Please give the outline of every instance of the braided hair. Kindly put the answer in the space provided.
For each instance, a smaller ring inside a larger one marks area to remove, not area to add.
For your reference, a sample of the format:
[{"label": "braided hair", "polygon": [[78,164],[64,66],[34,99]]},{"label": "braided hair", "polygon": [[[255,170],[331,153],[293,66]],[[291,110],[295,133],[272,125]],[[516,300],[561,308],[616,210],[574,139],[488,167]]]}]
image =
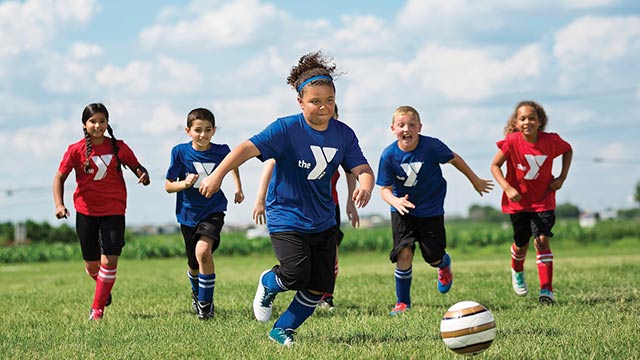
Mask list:
[{"label": "braided hair", "polygon": [[[85,107],[82,114],[82,123],[85,124],[94,114],[99,113],[104,115],[108,123],[109,115],[106,106],[101,103],[92,103]],[[85,156],[84,169],[85,173],[89,173],[91,171],[90,158],[93,149],[91,141],[91,136],[83,126],[85,142]],[[113,130],[109,124],[107,124],[107,130],[110,136],[114,154],[117,162],[117,168],[118,172],[122,172],[121,167],[124,166],[118,156],[119,146],[118,148],[117,140],[113,134]]]}]

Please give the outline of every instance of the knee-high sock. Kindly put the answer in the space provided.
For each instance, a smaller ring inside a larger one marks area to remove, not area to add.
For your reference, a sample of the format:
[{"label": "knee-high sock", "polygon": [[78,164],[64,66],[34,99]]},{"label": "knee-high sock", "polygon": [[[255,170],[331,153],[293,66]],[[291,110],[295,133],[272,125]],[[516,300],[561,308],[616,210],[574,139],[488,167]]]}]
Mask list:
[{"label": "knee-high sock", "polygon": [[97,281],[98,274],[99,274],[98,272],[94,273],[90,273],[88,269],[85,268],[85,272],[95,281]]},{"label": "knee-high sock", "polygon": [[313,294],[307,290],[299,290],[294,297],[293,300],[287,309],[274,324],[274,328],[278,328],[295,330],[308,318],[311,316],[315,309],[321,298],[321,295],[317,295]]},{"label": "knee-high sock", "polygon": [[198,301],[204,303],[209,303],[213,302],[216,274],[214,273],[212,274],[198,274],[199,287],[198,294]]},{"label": "knee-high sock", "polygon": [[403,303],[410,307],[411,303],[410,297],[410,293],[412,278],[412,267],[406,270],[395,269],[394,273],[396,289],[397,303]]},{"label": "knee-high sock", "polygon": [[543,251],[537,252],[537,263],[538,271],[540,282],[540,288],[549,290],[553,291],[552,285],[553,269],[553,254],[550,250]]},{"label": "knee-high sock", "polygon": [[514,271],[518,272],[522,272],[524,269],[524,264],[526,257],[526,252],[522,253],[518,253],[516,250],[516,246],[515,243],[512,243],[511,248],[511,266]]},{"label": "knee-high sock", "polygon": [[96,286],[93,304],[92,307],[94,309],[104,309],[105,304],[111,292],[113,286],[116,279],[116,267],[110,268],[101,264],[98,276],[96,282]]},{"label": "knee-high sock", "polygon": [[189,279],[191,286],[192,292],[194,293],[198,293],[199,289],[199,280],[197,275],[193,275],[188,271],[187,270],[187,275]]},{"label": "knee-high sock", "polygon": [[283,292],[288,290],[282,283],[281,281],[273,271],[269,271],[263,276],[262,280],[262,284],[268,288],[270,292],[274,292],[276,293]]}]

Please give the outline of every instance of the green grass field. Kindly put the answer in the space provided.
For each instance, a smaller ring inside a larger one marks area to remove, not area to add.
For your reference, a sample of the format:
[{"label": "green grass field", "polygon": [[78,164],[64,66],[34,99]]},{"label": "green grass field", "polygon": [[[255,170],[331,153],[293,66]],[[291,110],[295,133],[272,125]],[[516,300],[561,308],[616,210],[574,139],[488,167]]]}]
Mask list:
[{"label": "green grass field", "polygon": [[[555,261],[554,288],[560,306],[544,307],[538,304],[535,291],[521,299],[511,291],[508,249],[452,250],[454,285],[449,295],[438,294],[435,285],[436,272],[421,261],[414,263],[411,312],[396,318],[387,315],[395,301],[392,265],[384,253],[342,254],[336,290],[336,310],[328,311],[320,309],[298,330],[294,347],[284,348],[268,340],[266,335],[273,324],[254,321],[251,306],[259,273],[274,264],[274,255],[217,258],[216,317],[208,322],[199,321],[190,311],[190,291],[185,274],[187,260],[121,260],[113,294],[114,302],[106,311],[106,318],[98,323],[87,321],[95,283],[84,273],[82,261],[9,265],[0,266],[0,310],[2,321],[0,329],[0,353],[3,359],[182,359],[190,358],[235,359],[448,359],[460,357],[444,347],[439,334],[440,319],[449,306],[461,300],[474,300],[488,307],[496,318],[497,336],[492,346],[477,358],[522,359],[637,359],[640,353],[640,246],[633,242],[620,247],[581,248],[577,250],[568,245],[554,250]],[[526,267],[530,290],[535,290],[538,284],[534,252],[529,251]],[[279,294],[274,304],[274,320],[290,302],[294,292]]]}]

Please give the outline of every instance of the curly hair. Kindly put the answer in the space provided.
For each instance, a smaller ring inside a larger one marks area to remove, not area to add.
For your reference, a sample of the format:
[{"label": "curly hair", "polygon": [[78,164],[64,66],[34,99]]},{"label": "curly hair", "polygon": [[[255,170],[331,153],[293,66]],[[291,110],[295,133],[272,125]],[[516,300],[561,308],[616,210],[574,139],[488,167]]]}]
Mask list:
[{"label": "curly hair", "polygon": [[[304,87],[298,91],[298,87],[306,80],[316,76],[329,76],[333,78],[340,74],[335,74],[336,66],[332,58],[325,58],[321,51],[317,51],[302,55],[298,61],[297,65],[293,66],[287,79],[287,83],[295,89],[302,98],[304,91]],[[318,84],[331,85],[335,92],[335,87],[332,80],[323,78],[312,81],[310,84]]]},{"label": "curly hair", "polygon": [[[82,123],[85,124],[94,114],[99,113],[103,114],[108,122],[109,118],[109,114],[106,106],[101,103],[92,103],[85,107],[82,114]],[[84,169],[85,173],[89,173],[91,171],[90,158],[93,149],[91,141],[91,137],[84,127],[83,129],[85,141],[85,156]],[[118,157],[118,152],[119,148],[111,126],[107,124],[107,130],[110,136],[115,158],[117,162],[117,170],[121,173],[121,166],[125,166]]]},{"label": "curly hair", "polygon": [[539,126],[539,131],[544,131],[545,128],[548,122],[548,118],[546,113],[543,107],[538,103],[534,101],[529,100],[525,100],[518,103],[513,112],[510,116],[504,129],[504,135],[519,131],[516,126],[517,114],[519,108],[523,106],[530,106],[536,111],[540,125]]}]

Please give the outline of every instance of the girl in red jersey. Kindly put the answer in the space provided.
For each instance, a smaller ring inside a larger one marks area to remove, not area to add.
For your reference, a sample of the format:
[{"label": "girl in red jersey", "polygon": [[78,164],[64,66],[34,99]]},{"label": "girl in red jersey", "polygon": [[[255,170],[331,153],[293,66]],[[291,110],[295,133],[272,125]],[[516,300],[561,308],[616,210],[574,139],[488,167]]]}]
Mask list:
[{"label": "girl in red jersey", "polygon": [[[108,122],[108,112],[104,104],[94,103],[86,106],[82,115],[84,139],[70,145],[64,155],[53,181],[53,194],[56,208],[54,213],[58,219],[67,218],[70,214],[64,203],[64,184],[70,172],[74,169],[77,186],[73,196],[76,213],[76,229],[85,263],[85,270],[96,282],[95,294],[89,317],[90,320],[99,320],[103,317],[104,307],[111,303],[111,290],[115,281],[118,258],[124,244],[126,198],[127,194],[121,166],[129,167],[138,178],[138,182],[146,186],[150,183],[148,172],[138,161],[131,149],[121,140],[116,139]],[[110,137],[104,137],[105,130],[109,132]]]},{"label": "girl in red jersey", "polygon": [[[573,154],[571,146],[557,134],[544,132],[547,122],[547,116],[542,106],[532,101],[522,101],[517,105],[504,130],[505,138],[497,142],[498,150],[491,164],[491,172],[504,191],[502,198],[502,211],[510,215],[514,231],[514,242],[511,247],[512,286],[517,295],[524,296],[529,292],[524,276],[524,263],[530,240],[533,235],[537,256],[537,262],[540,284],[539,303],[552,305],[556,303],[552,286],[553,264],[553,255],[550,248],[550,239],[553,235],[552,228],[555,222],[555,192],[561,188],[568,174]],[[562,167],[559,177],[554,177],[552,173],[553,160],[562,154]],[[507,167],[506,179],[503,173],[501,167],[506,161]]]}]

